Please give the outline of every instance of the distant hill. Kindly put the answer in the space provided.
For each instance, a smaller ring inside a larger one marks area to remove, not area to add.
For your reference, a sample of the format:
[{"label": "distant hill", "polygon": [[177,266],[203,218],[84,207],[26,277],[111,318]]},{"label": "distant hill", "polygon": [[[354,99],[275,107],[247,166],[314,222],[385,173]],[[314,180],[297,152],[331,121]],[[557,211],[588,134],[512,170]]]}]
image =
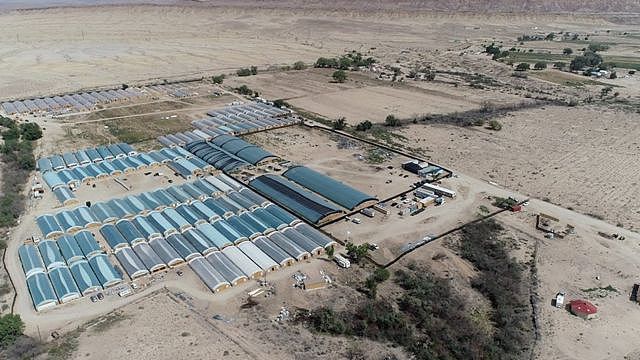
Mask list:
[{"label": "distant hill", "polygon": [[565,13],[588,14],[617,14],[640,13],[640,1],[634,0],[609,0],[605,1],[581,0],[568,1],[564,0],[415,0],[411,1],[375,0],[265,0],[139,0],[135,1],[119,0],[1,0],[0,9],[17,9],[68,6],[115,5],[163,4],[205,6],[224,6],[264,8],[287,8],[335,10],[340,9],[362,11],[389,10],[412,11],[420,10],[427,11],[491,13]]}]

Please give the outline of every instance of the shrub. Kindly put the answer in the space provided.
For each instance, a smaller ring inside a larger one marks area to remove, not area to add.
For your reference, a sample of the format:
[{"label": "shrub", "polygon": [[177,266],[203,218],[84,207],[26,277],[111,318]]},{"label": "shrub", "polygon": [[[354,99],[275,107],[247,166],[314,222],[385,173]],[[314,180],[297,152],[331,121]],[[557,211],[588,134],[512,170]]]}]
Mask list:
[{"label": "shrub", "polygon": [[572,48],[568,48],[568,47],[563,49],[563,54],[566,55],[571,55],[573,52]]},{"label": "shrub", "polygon": [[555,62],[554,65],[555,68],[561,70],[563,70],[566,66],[567,64],[564,62]]},{"label": "shrub", "polygon": [[6,314],[0,318],[0,347],[4,349],[11,345],[21,336],[24,329],[24,324],[19,315],[13,314]]},{"label": "shrub", "polygon": [[273,101],[274,105],[275,106],[281,108],[286,107],[290,107],[290,104],[289,104],[285,101],[282,99],[278,99]]},{"label": "shrub", "polygon": [[385,118],[385,126],[393,126],[391,127],[400,126],[401,124],[400,119],[391,114]]},{"label": "shrub", "polygon": [[593,53],[600,51],[605,51],[609,49],[609,46],[603,44],[597,43],[590,43],[588,47],[588,51],[595,52]]},{"label": "shrub", "polygon": [[242,69],[237,70],[237,72],[236,72],[238,76],[248,76],[252,75],[252,71],[250,69],[246,68],[242,68]]},{"label": "shrub", "polygon": [[530,64],[528,63],[519,63],[516,67],[516,71],[525,71],[530,69]]},{"label": "shrub", "polygon": [[345,129],[347,125],[346,120],[344,117],[342,117],[333,121],[332,125],[333,129],[337,130],[341,130]]},{"label": "shrub", "polygon": [[537,62],[536,64],[535,62],[534,69],[537,70],[542,70],[547,68],[547,64],[544,62]]},{"label": "shrub", "polygon": [[612,71],[609,77],[611,79],[615,79],[617,78],[617,74],[616,71]]},{"label": "shrub", "polygon": [[35,140],[42,138],[43,134],[41,129],[39,125],[35,123],[24,123],[20,125],[20,132],[24,140],[32,141]]},{"label": "shrub", "polygon": [[222,84],[225,78],[225,75],[223,74],[215,76],[214,77],[213,75],[211,79],[214,84]]},{"label": "shrub", "polygon": [[257,67],[256,66],[252,66],[251,65],[250,70],[251,75],[257,75],[258,71]]},{"label": "shrub", "polygon": [[343,83],[346,81],[347,77],[347,75],[345,71],[341,70],[336,70],[332,75],[333,80],[338,83]]},{"label": "shrub", "polygon": [[242,95],[250,95],[254,94],[254,91],[247,87],[247,85],[241,85],[240,87],[236,87],[234,90],[238,93]]},{"label": "shrub", "polygon": [[366,131],[372,128],[373,124],[368,120],[366,120],[362,122],[358,124],[357,123],[356,130],[359,131]]},{"label": "shrub", "polygon": [[502,124],[497,120],[490,120],[489,123],[489,129],[496,131],[500,131],[502,128]]},{"label": "shrub", "polygon": [[293,64],[293,69],[296,70],[302,70],[306,69],[307,66],[306,65],[303,61],[298,61]]}]

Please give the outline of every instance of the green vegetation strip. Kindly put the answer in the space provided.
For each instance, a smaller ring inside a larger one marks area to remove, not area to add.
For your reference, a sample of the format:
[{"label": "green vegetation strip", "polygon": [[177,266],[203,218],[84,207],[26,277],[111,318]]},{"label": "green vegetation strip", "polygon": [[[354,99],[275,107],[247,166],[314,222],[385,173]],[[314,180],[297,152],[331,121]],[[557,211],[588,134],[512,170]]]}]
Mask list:
[{"label": "green vegetation strip", "polygon": [[336,311],[329,307],[322,307],[309,311],[301,311],[295,318],[314,331],[336,335],[356,336],[378,341],[384,341],[403,348],[417,359],[467,359],[482,358],[501,359],[522,358],[530,351],[533,325],[530,320],[530,311],[523,279],[524,267],[509,255],[505,243],[497,238],[503,228],[492,220],[474,224],[464,229],[461,234],[459,248],[462,257],[472,263],[479,272],[470,284],[484,296],[491,305],[491,311],[468,311],[467,298],[456,292],[449,280],[434,276],[429,269],[410,263],[407,270],[396,270],[392,280],[402,290],[386,299],[375,299],[376,286],[390,277],[387,272],[376,270],[366,281],[365,285],[369,290],[369,297],[344,311]]},{"label": "green vegetation strip", "polygon": [[[29,179],[30,172],[35,169],[35,159],[33,154],[34,146],[34,141],[42,137],[42,131],[38,125],[34,123],[25,123],[18,125],[14,120],[4,117],[0,117],[0,125],[2,129],[1,135],[4,142],[0,147],[0,151],[2,155],[2,183],[0,199],[0,228],[14,226],[18,218],[23,211],[25,202],[24,189],[26,183]],[[0,245],[4,246],[4,241]]]}]

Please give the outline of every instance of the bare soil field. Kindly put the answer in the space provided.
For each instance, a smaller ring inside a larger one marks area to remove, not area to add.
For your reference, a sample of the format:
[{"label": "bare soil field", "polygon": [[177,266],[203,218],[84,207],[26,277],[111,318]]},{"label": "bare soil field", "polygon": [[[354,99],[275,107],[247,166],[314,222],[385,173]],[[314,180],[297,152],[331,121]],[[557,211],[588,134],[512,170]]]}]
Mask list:
[{"label": "bare soil field", "polygon": [[540,199],[546,199],[554,203],[606,219],[614,224],[636,229],[640,227],[640,212],[638,194],[640,189],[636,170],[640,167],[638,155],[640,150],[637,132],[632,130],[637,122],[637,114],[606,109],[602,107],[565,108],[551,107],[522,111],[497,119],[504,124],[502,131],[496,132],[476,127],[468,128],[434,125],[412,125],[399,131],[417,146],[424,148],[434,161],[445,164],[473,176],[490,181]]},{"label": "bare soil field", "polygon": [[[589,33],[598,42],[620,43],[603,55],[623,57],[638,55],[636,26],[624,23],[635,14],[620,14],[607,18],[572,13],[581,5],[583,10],[634,12],[636,7],[619,1],[584,6],[584,2],[527,4],[520,2],[433,3],[429,1],[404,3],[390,10],[391,3],[358,1],[348,4],[275,1],[258,10],[253,2],[215,2],[213,7],[173,6],[118,6],[10,11],[0,13],[0,72],[0,98],[15,98],[151,80],[234,74],[238,68],[256,65],[261,69],[257,77],[226,77],[224,88],[246,85],[270,99],[283,98],[303,110],[334,118],[344,115],[351,124],[367,119],[380,123],[390,113],[403,117],[426,113],[447,113],[479,108],[483,102],[512,103],[528,97],[545,96],[560,99],[596,97],[607,83],[633,106],[640,89],[636,76],[596,81],[550,70],[532,74],[529,79],[513,78],[513,66],[490,60],[481,46],[495,40],[511,47],[522,34],[567,31]],[[458,198],[413,217],[362,217],[362,225],[343,221],[325,228],[335,236],[359,243],[377,241],[382,247],[372,255],[381,262],[392,260],[409,243],[429,234],[437,234],[477,217],[480,206],[490,207],[490,195],[534,198],[521,214],[505,213],[498,217],[519,246],[512,249],[520,261],[536,265],[539,283],[531,285],[540,297],[537,359],[615,359],[638,356],[638,307],[627,300],[631,284],[638,281],[638,235],[627,230],[640,228],[638,114],[595,105],[522,110],[500,117],[502,131],[419,124],[398,128],[404,147],[421,148],[433,160],[460,172],[459,176],[442,182],[458,192]],[[190,270],[181,278],[172,270],[151,281],[147,288],[126,299],[109,293],[105,302],[91,303],[87,297],[44,313],[34,312],[17,257],[17,248],[24,239],[38,231],[33,216],[56,208],[52,193],[40,202],[29,201],[19,225],[8,234],[7,265],[18,287],[16,310],[26,322],[28,334],[63,332],[117,309],[118,319],[111,327],[94,326],[81,333],[75,358],[252,358],[341,359],[351,356],[355,347],[369,358],[408,358],[401,350],[383,343],[313,334],[301,326],[273,321],[282,307],[309,309],[326,303],[341,311],[365,295],[354,289],[364,276],[358,265],[345,272],[326,259],[315,259],[268,275],[277,292],[248,310],[240,310],[254,281],[213,296]],[[33,119],[46,129],[35,156],[125,139],[153,147],[156,135],[190,128],[189,123],[209,110],[238,97],[204,97],[113,109],[83,117],[62,119]],[[320,131],[293,127],[246,137],[283,158],[302,163],[382,199],[407,189],[417,178],[403,175],[399,165],[407,159],[374,152],[370,147],[343,143]],[[390,64],[428,66],[438,71],[435,81],[391,85],[366,74],[350,73],[346,84],[330,83],[331,70],[276,71],[299,60],[310,64],[321,56],[336,56],[353,49]],[[410,254],[408,259],[429,263],[436,273],[452,278],[464,295],[474,296],[470,284],[475,270],[439,240]],[[586,322],[550,305],[550,299],[560,290],[566,290],[569,298],[588,298],[600,308],[600,318]],[[576,227],[576,235],[550,241],[534,230],[532,214],[546,212]],[[308,293],[293,287],[292,274],[299,269],[317,279],[322,269],[334,279],[333,287]],[[463,8],[570,11],[570,15],[455,13],[439,13],[423,9],[445,10],[457,4]],[[97,200],[124,195],[122,188],[110,181],[78,190],[81,200]],[[128,178],[136,193],[170,183],[168,179],[135,175]],[[521,46],[555,53],[568,45],[577,52],[585,43],[535,42]],[[166,286],[173,292],[184,292],[186,300],[176,300],[161,289]],[[613,232],[626,235],[625,241],[608,238]],[[624,40],[612,38],[629,31]],[[144,297],[158,289],[159,295]]]},{"label": "bare soil field", "polygon": [[101,8],[75,8],[14,11],[0,14],[0,32],[7,35],[0,40],[2,67],[5,80],[0,88],[0,98],[31,96],[105,85],[117,85],[150,78],[163,79],[172,77],[234,72],[237,68],[255,65],[265,68],[271,65],[291,64],[299,59],[310,63],[320,56],[332,56],[347,50],[363,50],[375,47],[378,56],[397,55],[401,49],[421,47],[463,49],[471,39],[514,39],[526,29],[545,24],[545,28],[587,29],[600,28],[618,29],[623,26],[590,17],[569,17],[558,15],[483,15],[435,14],[431,12],[403,12],[384,14],[349,12],[337,17],[332,9],[269,9],[212,7],[112,6]]},{"label": "bare soil field", "polygon": [[414,176],[406,176],[410,174],[401,169],[401,164],[409,160],[408,158],[383,151],[380,156],[381,163],[368,161],[371,147],[363,143],[351,140],[316,129],[312,129],[300,126],[296,126],[249,135],[244,138],[258,145],[286,160],[305,165],[345,183],[357,189],[380,199],[386,198],[407,190],[409,186],[419,179]]}]

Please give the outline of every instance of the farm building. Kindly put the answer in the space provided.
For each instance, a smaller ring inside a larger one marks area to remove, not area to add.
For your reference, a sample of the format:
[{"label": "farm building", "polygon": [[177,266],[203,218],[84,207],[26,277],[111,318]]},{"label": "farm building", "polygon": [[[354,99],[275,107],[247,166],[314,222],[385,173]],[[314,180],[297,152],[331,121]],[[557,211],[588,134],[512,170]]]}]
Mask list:
[{"label": "farm building", "polygon": [[590,302],[585,300],[573,300],[569,302],[571,313],[584,319],[591,319],[596,317],[598,312],[597,307]]}]

